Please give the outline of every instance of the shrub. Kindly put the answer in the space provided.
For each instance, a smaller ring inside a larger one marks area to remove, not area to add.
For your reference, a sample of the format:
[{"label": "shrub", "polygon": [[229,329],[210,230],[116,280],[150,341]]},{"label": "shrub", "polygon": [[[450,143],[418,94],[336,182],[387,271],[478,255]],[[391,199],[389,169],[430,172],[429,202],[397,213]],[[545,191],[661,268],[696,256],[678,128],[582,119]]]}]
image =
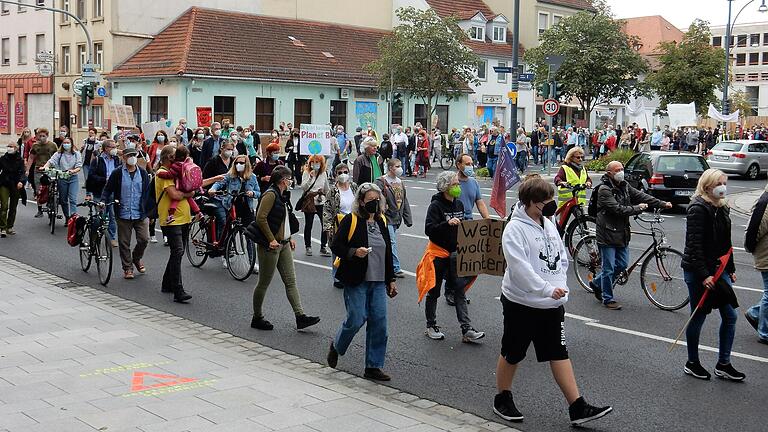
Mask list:
[{"label": "shrub", "polygon": [[636,154],[633,150],[625,149],[617,149],[603,156],[598,159],[587,162],[586,167],[590,172],[601,171],[605,171],[607,164],[613,161],[618,161],[625,165],[633,155]]},{"label": "shrub", "polygon": [[483,178],[488,178],[490,175],[488,168],[484,167],[476,170],[475,173],[476,177]]}]

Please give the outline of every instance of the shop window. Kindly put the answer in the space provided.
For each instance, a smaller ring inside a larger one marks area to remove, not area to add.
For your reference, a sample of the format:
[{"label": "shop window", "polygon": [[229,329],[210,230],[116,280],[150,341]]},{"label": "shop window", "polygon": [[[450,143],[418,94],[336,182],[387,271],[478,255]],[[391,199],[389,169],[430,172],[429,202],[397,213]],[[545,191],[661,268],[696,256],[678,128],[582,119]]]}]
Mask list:
[{"label": "shop window", "polygon": [[214,122],[221,122],[225,118],[229,119],[231,125],[236,125],[235,118],[235,97],[223,96],[215,96],[213,109],[214,115]]},{"label": "shop window", "polygon": [[150,106],[149,121],[151,122],[163,120],[168,120],[168,96],[149,96],[149,102]]},{"label": "shop window", "polygon": [[256,98],[255,123],[256,132],[271,132],[274,128],[274,99],[268,98]]},{"label": "shop window", "polygon": [[142,123],[141,118],[141,107],[142,105],[141,100],[141,96],[124,96],[123,101],[125,105],[131,106],[136,124],[139,125]]},{"label": "shop window", "polygon": [[295,99],[294,106],[294,127],[299,128],[301,124],[308,123],[306,124],[311,124],[312,112],[312,100],[308,99]]},{"label": "shop window", "polygon": [[339,125],[343,126],[346,131],[347,123],[347,101],[332,100],[330,104],[330,121],[334,127]]}]

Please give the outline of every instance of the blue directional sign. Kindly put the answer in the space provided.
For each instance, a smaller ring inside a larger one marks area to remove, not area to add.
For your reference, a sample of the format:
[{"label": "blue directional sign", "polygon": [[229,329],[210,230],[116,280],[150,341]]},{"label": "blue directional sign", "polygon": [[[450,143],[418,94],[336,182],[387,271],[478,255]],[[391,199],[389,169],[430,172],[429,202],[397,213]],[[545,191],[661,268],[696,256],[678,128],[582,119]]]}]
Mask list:
[{"label": "blue directional sign", "polygon": [[97,92],[98,96],[103,97],[105,97],[107,93],[106,88],[104,87],[98,87]]},{"label": "blue directional sign", "polygon": [[493,68],[495,73],[512,73],[513,69],[512,67],[506,66],[494,66]]},{"label": "blue directional sign", "polygon": [[519,76],[519,81],[524,82],[530,82],[534,81],[535,77],[535,74],[533,73],[521,73]]}]

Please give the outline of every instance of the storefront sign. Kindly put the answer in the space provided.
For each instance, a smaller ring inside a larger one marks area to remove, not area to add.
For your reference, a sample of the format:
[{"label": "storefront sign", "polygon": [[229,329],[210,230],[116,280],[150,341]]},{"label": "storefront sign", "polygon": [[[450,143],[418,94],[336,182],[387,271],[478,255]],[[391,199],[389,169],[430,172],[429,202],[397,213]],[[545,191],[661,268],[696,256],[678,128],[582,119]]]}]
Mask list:
[{"label": "storefront sign", "polygon": [[8,103],[5,101],[0,101],[0,132],[8,133],[9,119],[9,114]]},{"label": "storefront sign", "polygon": [[457,273],[459,277],[475,276],[481,274],[486,274],[496,276],[503,276],[506,267],[501,240],[505,225],[505,220],[489,219],[480,219],[482,220],[462,221],[459,226],[457,240]]},{"label": "storefront sign", "polygon": [[197,121],[197,127],[210,127],[212,123],[212,107],[196,107]]},{"label": "storefront sign", "polygon": [[22,129],[26,126],[25,111],[24,104],[22,101],[18,101],[15,103],[14,116],[14,120],[15,118],[14,124],[17,131]]},{"label": "storefront sign", "polygon": [[300,153],[303,155],[331,155],[331,146],[330,142],[331,136],[331,131],[327,124],[302,124],[300,128]]},{"label": "storefront sign", "polygon": [[501,95],[483,95],[482,98],[482,103],[487,104],[502,104],[503,102],[503,96]]}]

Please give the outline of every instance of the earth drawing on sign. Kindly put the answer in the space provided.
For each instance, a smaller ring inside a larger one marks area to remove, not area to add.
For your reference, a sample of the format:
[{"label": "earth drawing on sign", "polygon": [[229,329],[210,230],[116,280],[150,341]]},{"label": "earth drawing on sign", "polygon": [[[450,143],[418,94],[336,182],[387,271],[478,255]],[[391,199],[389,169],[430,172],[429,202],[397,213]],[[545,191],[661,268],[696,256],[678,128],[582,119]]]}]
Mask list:
[{"label": "earth drawing on sign", "polygon": [[312,140],[308,145],[309,150],[310,154],[315,155],[320,154],[322,151],[322,144],[317,140]]}]

